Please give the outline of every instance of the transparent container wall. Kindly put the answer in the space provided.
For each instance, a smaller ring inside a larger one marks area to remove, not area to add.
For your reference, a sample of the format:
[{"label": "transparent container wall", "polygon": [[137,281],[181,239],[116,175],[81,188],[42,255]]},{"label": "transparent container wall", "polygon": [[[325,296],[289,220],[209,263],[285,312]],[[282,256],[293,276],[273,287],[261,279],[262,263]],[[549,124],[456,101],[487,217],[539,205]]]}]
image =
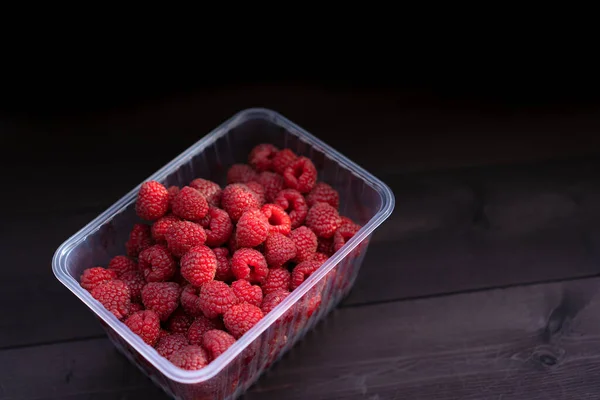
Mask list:
[{"label": "transparent container wall", "polygon": [[[346,295],[352,286],[366,252],[369,239],[361,243],[343,259],[280,318],[266,330],[235,359],[210,380],[193,384],[184,384],[169,379],[125,341],[118,332],[102,322],[111,340],[128,358],[174,398],[185,399],[232,399],[243,393],[261,374],[287,351]],[[346,169],[301,138],[302,134],[291,132],[280,126],[266,114],[258,114],[247,119],[223,134],[216,134],[216,139],[205,148],[192,155],[188,160],[168,174],[162,184],[184,186],[197,177],[214,180],[225,187],[227,170],[233,163],[245,163],[250,150],[259,143],[271,143],[281,148],[286,147],[313,160],[319,172],[319,179],[333,186],[340,194],[340,213],[364,226],[380,209],[382,202],[381,195],[365,181]],[[66,261],[69,274],[78,281],[83,270],[93,266],[106,266],[112,257],[125,253],[125,242],[134,223],[140,222],[135,214],[134,205],[132,202],[112,216],[73,250]]]}]

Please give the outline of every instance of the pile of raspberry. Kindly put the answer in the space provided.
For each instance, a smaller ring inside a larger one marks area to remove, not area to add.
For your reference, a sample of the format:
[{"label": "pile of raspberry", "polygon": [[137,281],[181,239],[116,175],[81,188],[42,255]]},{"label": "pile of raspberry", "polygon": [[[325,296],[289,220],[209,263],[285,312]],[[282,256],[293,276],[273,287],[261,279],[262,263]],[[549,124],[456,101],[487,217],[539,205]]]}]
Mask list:
[{"label": "pile of raspberry", "polygon": [[[182,187],[166,187],[155,181],[142,183],[135,205],[137,215],[144,221],[133,226],[126,244],[127,254],[114,257],[106,267],[87,268],[80,277],[80,285],[130,329],[161,355],[180,368],[191,370],[203,368],[224,352],[299,286],[354,235],[360,227],[348,218],[339,215],[339,193],[328,184],[317,181],[317,170],[310,159],[297,155],[288,148],[280,150],[271,144],[260,144],[250,152],[247,164],[233,164],[227,172],[227,185],[223,188],[214,182],[199,178]],[[310,316],[320,304],[320,299],[311,299],[312,309],[306,311]]]}]

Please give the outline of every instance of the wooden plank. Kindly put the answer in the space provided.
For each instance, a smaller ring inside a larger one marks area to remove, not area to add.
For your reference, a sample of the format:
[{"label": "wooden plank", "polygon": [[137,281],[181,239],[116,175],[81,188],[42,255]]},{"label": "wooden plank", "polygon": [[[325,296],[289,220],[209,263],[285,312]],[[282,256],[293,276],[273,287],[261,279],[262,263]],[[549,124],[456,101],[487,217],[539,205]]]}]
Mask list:
[{"label": "wooden plank", "polygon": [[[592,399],[599,389],[596,376],[600,368],[600,278],[512,288],[426,299],[341,309],[334,312],[287,355],[248,392],[244,399],[343,399],[490,399]],[[68,399],[108,398],[122,394],[127,398],[165,399],[152,384],[112,348],[106,338],[0,351],[0,399]],[[43,363],[47,368],[30,368]]]}]

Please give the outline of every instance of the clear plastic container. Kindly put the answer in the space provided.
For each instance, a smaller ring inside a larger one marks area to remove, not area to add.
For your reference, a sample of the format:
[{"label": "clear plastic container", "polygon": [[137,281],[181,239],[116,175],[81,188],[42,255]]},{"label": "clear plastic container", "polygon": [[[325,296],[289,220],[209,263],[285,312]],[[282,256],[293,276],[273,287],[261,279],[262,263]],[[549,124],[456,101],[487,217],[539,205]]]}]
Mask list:
[{"label": "clear plastic container", "polygon": [[363,226],[357,234],[329,259],[298,288],[223,354],[201,370],[188,371],[178,368],[162,357],[107,310],[79,285],[78,280],[83,270],[93,266],[106,265],[113,256],[125,253],[124,244],[134,223],[139,222],[134,209],[135,199],[141,183],[59,247],[53,258],[53,270],[57,278],[96,314],[110,338],[120,351],[169,394],[177,399],[233,399],[242,394],[268,368],[336,305],[351,289],[366,252],[371,233],[392,213],[395,199],[392,192],[384,183],[315,137],[277,113],[266,109],[249,109],[238,113],[148,178],[169,185],[184,186],[197,176],[213,180],[224,186],[227,167],[236,162],[245,162],[249,151],[258,143],[271,143],[281,148],[287,147],[312,159],[319,172],[319,179],[328,183],[340,192],[340,213],[351,218]]}]

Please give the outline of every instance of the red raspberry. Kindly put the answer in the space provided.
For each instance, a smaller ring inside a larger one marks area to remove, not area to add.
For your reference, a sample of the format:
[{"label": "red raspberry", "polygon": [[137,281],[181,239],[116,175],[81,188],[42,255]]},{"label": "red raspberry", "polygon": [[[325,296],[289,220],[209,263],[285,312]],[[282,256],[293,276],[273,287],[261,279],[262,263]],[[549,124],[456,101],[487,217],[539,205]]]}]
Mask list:
[{"label": "red raspberry", "polygon": [[226,243],[229,239],[233,231],[233,224],[227,212],[221,209],[215,207],[211,207],[206,217],[198,222],[204,227],[207,237],[205,245],[212,247],[217,247]]},{"label": "red raspberry", "polygon": [[235,338],[239,338],[261,320],[263,316],[263,313],[259,307],[248,303],[241,303],[231,306],[228,311],[224,314],[223,321],[227,329]]},{"label": "red raspberry", "polygon": [[142,251],[139,256],[139,267],[147,282],[157,282],[169,280],[175,274],[176,268],[176,264],[166,246],[158,244],[150,247]]},{"label": "red raspberry", "polygon": [[275,155],[279,152],[278,148],[271,144],[259,144],[253,148],[249,155],[248,162],[256,171],[260,172],[272,169],[272,162]]},{"label": "red raspberry", "polygon": [[278,152],[273,158],[272,163],[272,167],[274,171],[281,175],[282,175],[287,167],[299,157],[291,150],[286,148]]},{"label": "red raspberry", "polygon": [[275,203],[279,205],[282,209],[288,213],[291,221],[291,228],[296,229],[304,223],[308,210],[308,206],[302,194],[296,190],[292,189],[284,189],[278,193],[275,199]]},{"label": "red raspberry", "polygon": [[259,209],[260,204],[255,193],[245,185],[241,184],[232,184],[225,187],[223,191],[221,203],[222,207],[229,215],[233,222],[237,222],[237,221],[245,211]]},{"label": "red raspberry", "polygon": [[143,224],[134,224],[131,233],[130,231],[129,239],[126,244],[127,255],[131,257],[137,257],[141,251],[153,245],[153,241],[151,235],[151,229],[149,225]]},{"label": "red raspberry", "polygon": [[306,316],[306,318],[310,318],[315,311],[317,311],[321,303],[321,293],[317,293],[310,297],[309,298],[307,303],[305,306],[305,310],[304,312]]},{"label": "red raspberry", "polygon": [[141,301],[141,293],[143,288],[146,284],[143,274],[139,271],[130,271],[123,274],[119,279],[126,283],[130,291],[131,296],[131,300],[136,302]]},{"label": "red raspberry", "polygon": [[186,286],[189,282],[181,275],[180,269],[176,269],[174,276],[168,281],[177,283],[178,285],[182,287]]},{"label": "red raspberry", "polygon": [[240,302],[246,302],[258,306],[262,303],[263,296],[263,292],[259,286],[250,284],[247,280],[237,280],[232,283],[231,287],[234,293]]},{"label": "red raspberry", "polygon": [[289,271],[285,268],[273,268],[270,269],[265,282],[262,286],[262,289],[265,295],[267,295],[278,290],[282,290],[289,291],[291,282],[291,275]]},{"label": "red raspberry", "polygon": [[326,255],[329,256],[333,255],[334,251],[333,246],[333,238],[318,238],[318,242],[317,251]]},{"label": "red raspberry", "polygon": [[202,286],[199,297],[199,306],[203,313],[208,318],[215,318],[225,313],[227,309],[238,302],[238,301],[232,289],[226,283],[219,281],[210,281]]},{"label": "red raspberry", "polygon": [[199,295],[200,289],[193,286],[190,284],[183,288],[180,298],[181,305],[185,312],[192,317],[196,317],[202,315],[202,312],[199,305]]},{"label": "red raspberry", "polygon": [[201,225],[188,221],[180,221],[173,224],[169,229],[165,237],[170,251],[177,257],[181,257],[193,247],[203,245],[206,240],[206,234]]},{"label": "red raspberry", "polygon": [[318,237],[331,238],[339,226],[341,221],[338,211],[333,207],[325,203],[317,203],[309,209],[305,223]]},{"label": "red raspberry", "polygon": [[289,261],[295,258],[297,250],[294,241],[280,233],[270,233],[265,242],[264,251],[265,258],[269,267],[272,268],[280,267]]},{"label": "red raspberry", "polygon": [[256,171],[253,170],[252,167],[246,164],[233,164],[229,169],[227,173],[227,184],[240,183],[245,183],[256,179],[257,175]]},{"label": "red raspberry", "polygon": [[178,333],[187,334],[189,328],[193,322],[193,318],[192,318],[186,314],[183,308],[178,308],[170,317],[167,323],[168,330],[172,333]]},{"label": "red raspberry", "polygon": [[222,322],[219,318],[211,319],[201,315],[193,322],[189,329],[187,333],[187,338],[191,344],[197,345],[201,345],[203,335],[207,332],[211,330],[218,329],[224,329],[224,326]]},{"label": "red raspberry", "polygon": [[236,279],[245,279],[253,283],[255,282],[262,283],[266,278],[268,271],[267,263],[263,255],[258,250],[247,248],[241,248],[233,254],[231,262],[231,268]]},{"label": "red raspberry", "polygon": [[119,255],[112,258],[108,265],[108,269],[114,271],[120,278],[124,273],[138,270],[137,264],[132,260],[126,256],[123,255]]},{"label": "red raspberry", "polygon": [[181,221],[181,219],[174,215],[167,215],[160,219],[155,222],[152,226],[151,230],[152,238],[158,243],[166,243],[166,237],[165,239],[166,234],[172,225],[177,222]]},{"label": "red raspberry", "polygon": [[258,182],[264,187],[265,198],[267,202],[272,203],[279,192],[285,188],[285,184],[284,180],[282,176],[272,172],[267,171],[260,174],[258,178]]},{"label": "red raspberry", "polygon": [[238,221],[236,227],[236,241],[238,246],[243,247],[254,247],[264,242],[268,235],[270,226],[266,216],[259,210],[251,210],[245,212]]},{"label": "red raspberry", "polygon": [[276,204],[265,204],[261,209],[261,211],[265,216],[268,220],[270,226],[269,233],[278,232],[282,234],[287,235],[291,232],[291,220],[287,213],[283,209],[282,207]]},{"label": "red raspberry", "polygon": [[154,346],[158,339],[160,328],[160,322],[156,312],[149,310],[144,310],[133,314],[125,321],[125,325],[134,333],[141,337],[145,343],[151,346]]},{"label": "red raspberry", "polygon": [[135,302],[130,303],[129,312],[128,316],[130,316],[137,312],[145,310],[142,304]]},{"label": "red raspberry", "polygon": [[129,308],[131,303],[130,298],[131,298],[128,286],[122,280],[113,280],[101,284],[95,287],[91,292],[92,297],[99,301],[105,308],[119,319],[122,319],[129,314]]},{"label": "red raspberry", "polygon": [[213,251],[217,259],[217,270],[215,276],[215,280],[223,281],[227,282],[235,279],[231,270],[230,262],[228,257],[229,255],[229,249],[220,247],[222,248],[214,248]]},{"label": "red raspberry", "polygon": [[254,193],[258,200],[260,207],[264,204],[266,200],[265,189],[263,185],[256,181],[251,181],[244,184]]},{"label": "red raspberry", "polygon": [[313,256],[312,260],[318,262],[322,264],[323,263],[328,260],[329,257],[326,254],[318,252]]},{"label": "red raspberry", "polygon": [[152,221],[159,219],[166,214],[169,208],[169,193],[165,187],[161,183],[154,181],[147,181],[142,184],[138,193],[135,207],[137,215],[142,219]]},{"label": "red raspberry", "polygon": [[179,193],[180,189],[178,186],[171,186],[166,190],[168,190],[169,200],[169,207],[172,208],[172,204],[174,199],[177,195]]},{"label": "red raspberry", "polygon": [[318,243],[317,238],[314,232],[305,226],[301,226],[291,232],[289,238],[294,242],[297,251],[295,261],[299,263],[304,261],[309,260],[313,257],[316,252]]},{"label": "red raspberry", "polygon": [[335,232],[333,238],[333,250],[337,251],[350,239],[357,233],[361,226],[353,223],[347,223],[340,226]]},{"label": "red raspberry", "polygon": [[263,301],[261,307],[262,312],[266,315],[270,312],[286,298],[290,293],[286,290],[280,289],[270,293],[265,296]]},{"label": "red raspberry", "polygon": [[337,191],[327,184],[322,182],[317,182],[313,188],[306,196],[306,201],[309,207],[310,207],[317,203],[321,202],[329,204],[337,210],[339,207],[339,195]]},{"label": "red raspberry", "polygon": [[89,291],[91,291],[98,286],[104,283],[117,279],[117,273],[113,270],[100,267],[87,268],[89,269],[84,270],[80,278],[80,286]]},{"label": "red raspberry", "polygon": [[218,207],[220,203],[222,189],[218,184],[209,180],[198,178],[190,182],[189,186],[195,189],[203,195],[209,204],[213,206]]},{"label": "red raspberry", "polygon": [[341,223],[340,221],[340,227],[347,224],[354,224],[354,221],[351,219],[345,216],[341,216],[340,214]]},{"label": "red raspberry", "polygon": [[236,230],[234,226],[234,229],[230,238],[228,242],[228,246],[229,252],[233,254],[234,253],[239,249],[239,246],[237,245],[236,236]]},{"label": "red raspberry", "polygon": [[181,269],[181,273],[184,278],[193,285],[199,287],[203,284],[208,282],[214,279],[217,268],[217,260],[215,255],[209,247],[202,245],[193,248],[182,257],[180,261]]},{"label": "red raspberry", "polygon": [[170,333],[165,330],[161,328],[159,332],[158,340],[160,341],[162,339],[170,335]]},{"label": "red raspberry", "polygon": [[142,301],[146,309],[155,311],[162,322],[167,321],[170,316],[177,308],[179,304],[180,288],[178,284],[173,282],[151,282],[146,284],[142,290]]},{"label": "red raspberry", "polygon": [[206,352],[202,347],[193,345],[189,345],[182,348],[172,354],[169,359],[174,365],[185,370],[198,370],[204,368],[208,363],[208,356]]},{"label": "red raspberry", "polygon": [[302,193],[307,193],[311,191],[315,184],[317,179],[317,171],[311,160],[305,157],[300,157],[290,164],[284,171],[283,176],[286,186],[289,188],[295,189]]},{"label": "red raspberry", "polygon": [[236,342],[236,339],[228,333],[222,330],[218,330],[214,329],[209,331],[205,333],[202,339],[202,345],[204,349],[206,349],[210,360],[212,361],[222,354],[231,346]]},{"label": "red raspberry", "polygon": [[194,221],[203,218],[208,212],[209,208],[207,200],[194,188],[187,186],[182,188],[173,201],[172,208],[173,214],[181,218]]},{"label": "red raspberry", "polygon": [[309,261],[305,261],[297,265],[294,268],[291,275],[291,289],[294,290],[298,287],[313,273],[323,264],[317,261],[311,260]]},{"label": "red raspberry", "polygon": [[157,352],[163,357],[168,358],[174,353],[179,350],[189,345],[189,342],[184,334],[177,333],[168,335],[158,340],[156,347]]}]

